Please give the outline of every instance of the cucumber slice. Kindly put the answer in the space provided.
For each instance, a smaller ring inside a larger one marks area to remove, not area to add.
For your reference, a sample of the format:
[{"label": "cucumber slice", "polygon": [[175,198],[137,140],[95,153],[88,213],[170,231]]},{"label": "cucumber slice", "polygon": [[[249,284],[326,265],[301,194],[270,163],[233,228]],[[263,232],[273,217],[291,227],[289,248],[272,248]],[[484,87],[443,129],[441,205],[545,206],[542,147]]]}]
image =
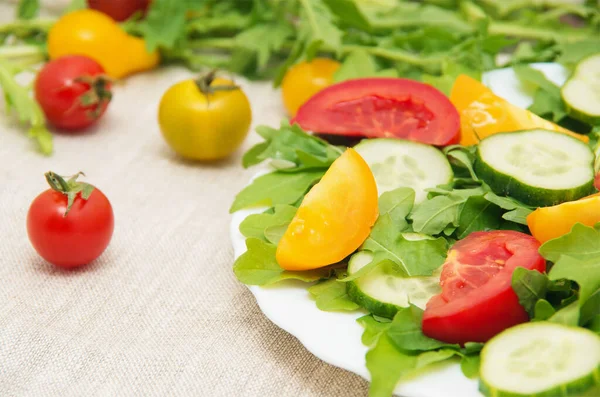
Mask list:
[{"label": "cucumber slice", "polygon": [[593,168],[594,154],[586,144],[565,134],[545,130],[537,129],[524,131],[496,134],[483,139],[478,146],[475,164],[475,171],[480,178],[490,186],[495,193],[510,196],[532,206],[549,206],[578,199],[594,192],[593,182],[594,176]]},{"label": "cucumber slice", "polygon": [[600,336],[589,330],[583,328],[569,327],[558,323],[542,322],[533,322],[510,328],[499,334],[486,343],[481,353],[480,381],[479,388],[484,395],[498,397],[523,397],[530,396],[541,397],[578,395],[600,383]]},{"label": "cucumber slice", "polygon": [[[424,309],[427,302],[432,296],[437,294],[441,291],[439,283],[441,269],[431,276],[419,277],[402,277],[392,270],[392,264],[385,263],[378,266],[363,276],[355,280],[347,282],[347,293],[352,300],[372,313],[381,317],[392,318],[400,308],[408,307],[410,303]],[[352,256],[349,262],[348,273],[352,275],[371,262],[372,256],[369,252],[362,251]]]},{"label": "cucumber slice", "polygon": [[426,189],[451,182],[453,175],[451,167],[446,157],[440,150],[428,145],[411,141],[396,139],[367,139],[358,144],[354,148],[365,160],[369,165],[374,175],[377,185],[379,194],[401,187],[411,187],[415,192],[415,203],[419,203],[425,200],[427,196]]},{"label": "cucumber slice", "polygon": [[562,97],[567,107],[568,112],[572,117],[593,125],[600,123],[600,53],[585,58],[578,63],[573,74],[564,85],[561,91]]}]

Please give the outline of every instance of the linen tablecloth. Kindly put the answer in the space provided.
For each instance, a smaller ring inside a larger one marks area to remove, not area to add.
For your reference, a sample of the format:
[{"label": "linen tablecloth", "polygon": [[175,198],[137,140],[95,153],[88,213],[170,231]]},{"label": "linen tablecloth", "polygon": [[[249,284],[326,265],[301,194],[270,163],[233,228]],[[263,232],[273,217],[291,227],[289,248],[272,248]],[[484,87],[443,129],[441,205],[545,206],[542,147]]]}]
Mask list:
[{"label": "linen tablecloth", "polygon": [[[241,168],[241,154],[259,139],[253,131],[242,149],[228,160],[212,164],[195,164],[179,160],[163,142],[156,119],[159,100],[168,86],[192,74],[182,68],[171,68],[132,77],[115,87],[115,97],[101,123],[84,134],[55,134],[55,155],[42,157],[20,127],[4,115],[0,117],[0,396],[134,396],[173,395],[228,396],[365,396],[369,385],[358,376],[325,364],[307,352],[296,339],[273,325],[263,316],[248,289],[237,281],[232,272],[233,254],[229,237],[229,206],[235,193],[242,188],[254,171]],[[104,255],[89,266],[73,271],[62,271],[44,262],[31,247],[26,234],[26,215],[30,202],[47,187],[42,173],[49,170],[66,175],[84,170],[88,180],[101,189],[114,205],[116,224],[113,240]],[[267,83],[251,83],[237,79],[250,99],[253,112],[253,128],[260,123],[276,126],[284,115],[279,94]],[[12,8],[0,3],[0,20],[12,18]]]}]

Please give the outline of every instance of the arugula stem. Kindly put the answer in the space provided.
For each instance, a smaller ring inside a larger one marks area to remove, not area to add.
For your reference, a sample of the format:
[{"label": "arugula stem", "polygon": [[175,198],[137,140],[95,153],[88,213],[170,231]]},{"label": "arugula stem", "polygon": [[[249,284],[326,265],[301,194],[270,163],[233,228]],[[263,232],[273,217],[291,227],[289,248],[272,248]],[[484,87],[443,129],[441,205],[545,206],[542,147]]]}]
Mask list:
[{"label": "arugula stem", "polygon": [[318,25],[316,22],[316,17],[312,8],[308,0],[300,0],[300,3],[304,9],[306,13],[313,32],[317,32],[320,30]]},{"label": "arugula stem", "polygon": [[590,36],[587,32],[561,31],[557,31],[526,26],[525,26],[504,22],[495,21],[490,23],[488,29],[489,34],[496,35],[502,35],[519,38],[540,40],[560,42],[569,42],[583,40]]},{"label": "arugula stem", "polygon": [[12,65],[24,68],[43,62],[46,58],[45,50],[39,46],[31,45],[5,46],[0,46],[0,58],[6,60],[10,60]]},{"label": "arugula stem", "polygon": [[372,47],[357,45],[341,45],[341,53],[347,53],[359,50],[364,50],[372,55],[394,61],[408,63],[413,65],[422,66],[440,64],[443,59],[442,57],[428,56],[427,57],[421,56],[405,51],[397,49],[389,49],[377,47]]},{"label": "arugula stem", "polygon": [[31,31],[36,30],[45,32],[49,30],[51,26],[55,23],[55,20],[49,19],[32,19],[30,20],[16,20],[9,23],[4,24],[0,25],[0,34],[5,34],[14,33],[20,31]]},{"label": "arugula stem", "polygon": [[188,46],[195,49],[206,48],[229,50],[235,48],[235,38],[207,38],[205,39],[198,39],[188,42]]}]

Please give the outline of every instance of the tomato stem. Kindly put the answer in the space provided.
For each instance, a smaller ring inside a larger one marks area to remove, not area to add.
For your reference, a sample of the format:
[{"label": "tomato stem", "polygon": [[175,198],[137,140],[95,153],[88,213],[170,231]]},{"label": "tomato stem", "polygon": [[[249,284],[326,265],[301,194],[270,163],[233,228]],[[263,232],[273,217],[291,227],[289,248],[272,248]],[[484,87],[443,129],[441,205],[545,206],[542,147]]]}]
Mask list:
[{"label": "tomato stem", "polygon": [[195,80],[196,85],[201,92],[206,95],[213,94],[218,91],[229,91],[238,90],[240,86],[234,85],[212,85],[216,77],[217,70],[213,70],[201,76]]},{"label": "tomato stem", "polygon": [[63,194],[67,196],[67,207],[63,216],[66,217],[72,207],[74,201],[79,193],[82,200],[87,200],[95,188],[91,185],[83,182],[78,182],[77,179],[80,176],[85,176],[84,172],[79,172],[65,180],[65,177],[59,175],[51,171],[45,173],[45,177],[52,190]]},{"label": "tomato stem", "polygon": [[94,107],[88,111],[88,116],[92,119],[97,119],[102,113],[105,105],[109,103],[112,99],[112,93],[110,90],[110,85],[115,81],[104,74],[91,77],[87,75],[78,77],[75,81],[88,85],[89,89],[78,98],[79,104],[84,107]]}]

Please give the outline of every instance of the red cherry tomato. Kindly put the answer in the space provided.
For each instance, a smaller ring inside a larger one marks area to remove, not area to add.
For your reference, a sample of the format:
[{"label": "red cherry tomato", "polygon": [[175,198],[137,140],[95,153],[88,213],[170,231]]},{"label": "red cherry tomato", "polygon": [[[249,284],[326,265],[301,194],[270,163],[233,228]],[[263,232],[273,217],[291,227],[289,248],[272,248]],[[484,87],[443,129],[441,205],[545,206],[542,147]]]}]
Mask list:
[{"label": "red cherry tomato", "polygon": [[112,97],[110,81],[106,78],[102,66],[94,60],[84,56],[75,55],[62,57],[51,61],[44,66],[38,74],[35,84],[35,98],[42,108],[49,122],[60,129],[75,130],[84,128],[94,123],[105,111]]},{"label": "red cherry tomato", "polygon": [[[76,181],[77,175],[66,182],[63,178],[53,173],[47,173],[46,177],[52,188],[41,193],[31,204],[27,218],[27,229],[30,241],[35,249],[45,260],[59,267],[71,268],[87,264],[101,255],[108,245],[111,239],[114,227],[114,217],[112,207],[105,195],[98,188],[93,188],[89,197],[85,198],[87,192],[92,186]],[[69,194],[73,199],[72,206],[68,209]]]},{"label": "red cherry tomato", "polygon": [[87,0],[88,7],[97,10],[106,14],[116,21],[124,21],[133,15],[135,12],[140,11],[145,14],[151,0]]},{"label": "red cherry tomato", "polygon": [[458,143],[460,139],[460,118],[456,109],[445,95],[433,87],[416,81],[396,78],[366,78],[346,81],[327,87],[315,95],[301,106],[292,122],[298,123],[303,129],[318,133],[351,136],[382,137],[395,137],[440,146]]},{"label": "red cherry tomato", "polygon": [[484,342],[505,329],[528,320],[528,316],[511,286],[512,273],[517,266],[532,270],[545,271],[545,261],[538,252],[540,244],[531,236],[519,232],[498,230],[486,232],[475,232],[455,244],[450,250],[442,271],[440,284],[442,288],[442,293],[431,298],[427,305],[423,315],[422,328],[425,335],[449,343]]}]

